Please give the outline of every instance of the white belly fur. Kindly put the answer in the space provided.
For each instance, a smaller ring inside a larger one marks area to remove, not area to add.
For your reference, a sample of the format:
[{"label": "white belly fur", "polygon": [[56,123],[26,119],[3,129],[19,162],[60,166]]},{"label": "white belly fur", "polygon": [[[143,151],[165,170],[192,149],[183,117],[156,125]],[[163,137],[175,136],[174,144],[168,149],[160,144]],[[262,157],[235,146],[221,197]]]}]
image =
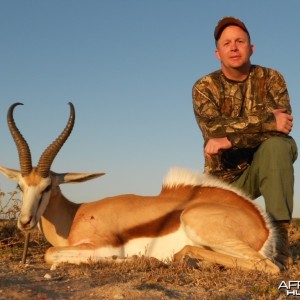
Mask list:
[{"label": "white belly fur", "polygon": [[153,238],[138,238],[130,241],[124,245],[120,247],[108,247],[96,249],[92,258],[92,260],[97,260],[97,258],[105,257],[109,257],[115,255],[121,258],[129,257],[135,255],[144,255],[150,257],[154,257],[160,260],[172,259],[173,255],[177,252],[181,250],[185,245],[193,245],[192,241],[188,239],[184,231],[181,226],[176,232],[161,237]]}]

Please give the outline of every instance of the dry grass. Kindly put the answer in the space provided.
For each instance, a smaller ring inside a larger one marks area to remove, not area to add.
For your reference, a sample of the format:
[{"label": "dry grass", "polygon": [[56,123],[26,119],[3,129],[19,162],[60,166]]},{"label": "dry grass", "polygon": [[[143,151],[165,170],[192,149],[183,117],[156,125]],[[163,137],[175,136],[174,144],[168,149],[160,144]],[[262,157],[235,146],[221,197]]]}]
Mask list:
[{"label": "dry grass", "polygon": [[20,237],[21,233],[17,230],[16,225],[16,221],[19,215],[20,209],[20,201],[17,196],[17,192],[13,192],[6,194],[0,190],[0,219],[2,223],[0,234],[0,243],[1,247],[14,245],[20,242]]},{"label": "dry grass", "polygon": [[[221,266],[202,262],[196,263],[193,259],[180,263],[170,261],[162,262],[152,258],[136,257],[130,260],[125,260],[121,263],[115,260],[86,264],[78,266],[63,264],[54,268],[44,263],[43,256],[49,245],[36,230],[31,236],[27,265],[20,264],[23,250],[24,237],[16,227],[16,219],[1,221],[0,248],[0,299],[113,299],[214,299],[219,300],[236,299],[287,299],[286,290],[277,290],[281,281],[299,280],[300,272],[299,264],[300,248],[300,220],[293,220],[290,232],[291,249],[296,263],[288,270],[278,275],[270,275],[254,271],[245,272],[238,269],[227,269]],[[297,299],[298,296],[289,296],[288,299]]]}]

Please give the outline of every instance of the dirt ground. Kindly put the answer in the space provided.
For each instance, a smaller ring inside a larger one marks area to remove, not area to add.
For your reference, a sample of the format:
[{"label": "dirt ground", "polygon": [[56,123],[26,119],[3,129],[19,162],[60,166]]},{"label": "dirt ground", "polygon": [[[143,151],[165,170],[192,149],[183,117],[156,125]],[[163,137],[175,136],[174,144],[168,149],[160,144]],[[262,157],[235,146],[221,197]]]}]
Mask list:
[{"label": "dirt ground", "polygon": [[0,249],[1,260],[0,265],[0,299],[220,299],[224,300],[231,299],[300,299],[300,288],[295,287],[290,290],[291,295],[287,296],[287,288],[278,288],[280,284],[300,280],[300,230],[297,224],[293,223],[290,233],[291,247],[294,259],[294,265],[288,270],[283,272],[279,275],[269,275],[255,271],[242,271],[238,269],[227,269],[221,266],[201,262],[196,266],[191,260],[188,266],[186,263],[160,262],[156,260],[142,257],[120,263],[114,262],[106,262],[86,264],[80,266],[65,264],[54,266],[47,265],[43,259],[44,252],[49,245],[40,237],[36,238],[31,241],[26,264],[21,263],[23,247],[23,237],[1,240]]}]

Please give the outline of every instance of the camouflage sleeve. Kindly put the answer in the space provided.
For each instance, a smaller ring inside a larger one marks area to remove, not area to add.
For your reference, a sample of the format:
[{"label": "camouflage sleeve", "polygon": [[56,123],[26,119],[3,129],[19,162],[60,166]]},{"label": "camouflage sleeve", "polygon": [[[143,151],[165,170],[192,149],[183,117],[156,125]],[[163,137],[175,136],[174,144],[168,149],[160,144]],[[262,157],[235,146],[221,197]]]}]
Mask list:
[{"label": "camouflage sleeve", "polygon": [[[277,108],[284,108],[289,112],[291,112],[288,93],[284,79],[278,72],[275,71],[267,77],[268,80],[263,79],[264,89],[259,86],[255,86],[256,90],[264,92],[257,96],[257,91],[255,95],[247,95],[248,98],[255,97],[261,97],[259,101],[256,100],[253,108],[248,110],[247,115],[240,116],[239,112],[230,111],[224,112],[224,104],[220,103],[220,99],[224,98],[222,85],[211,77],[207,76],[197,82],[193,88],[193,106],[197,122],[202,132],[205,141],[211,138],[226,137],[231,141],[234,147],[242,148],[245,147],[255,147],[271,136],[282,134],[276,131],[276,123],[274,115],[272,111]],[[258,80],[256,85],[262,84]]]},{"label": "camouflage sleeve", "polygon": [[269,77],[270,79],[268,84],[266,88],[266,105],[268,110],[272,112],[275,109],[279,109],[281,108],[286,109],[287,112],[291,114],[292,112],[289,95],[284,77],[278,72],[274,70],[270,70],[268,71],[272,74]]}]

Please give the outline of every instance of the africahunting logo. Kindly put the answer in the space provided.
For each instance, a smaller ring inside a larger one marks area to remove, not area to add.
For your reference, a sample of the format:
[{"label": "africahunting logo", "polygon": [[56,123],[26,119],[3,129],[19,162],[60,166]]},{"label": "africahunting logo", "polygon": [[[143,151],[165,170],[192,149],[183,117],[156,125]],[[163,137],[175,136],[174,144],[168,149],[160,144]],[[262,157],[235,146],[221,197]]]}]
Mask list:
[{"label": "africahunting logo", "polygon": [[281,282],[278,287],[278,290],[283,291],[285,291],[287,296],[300,296],[300,281],[281,281]]}]

